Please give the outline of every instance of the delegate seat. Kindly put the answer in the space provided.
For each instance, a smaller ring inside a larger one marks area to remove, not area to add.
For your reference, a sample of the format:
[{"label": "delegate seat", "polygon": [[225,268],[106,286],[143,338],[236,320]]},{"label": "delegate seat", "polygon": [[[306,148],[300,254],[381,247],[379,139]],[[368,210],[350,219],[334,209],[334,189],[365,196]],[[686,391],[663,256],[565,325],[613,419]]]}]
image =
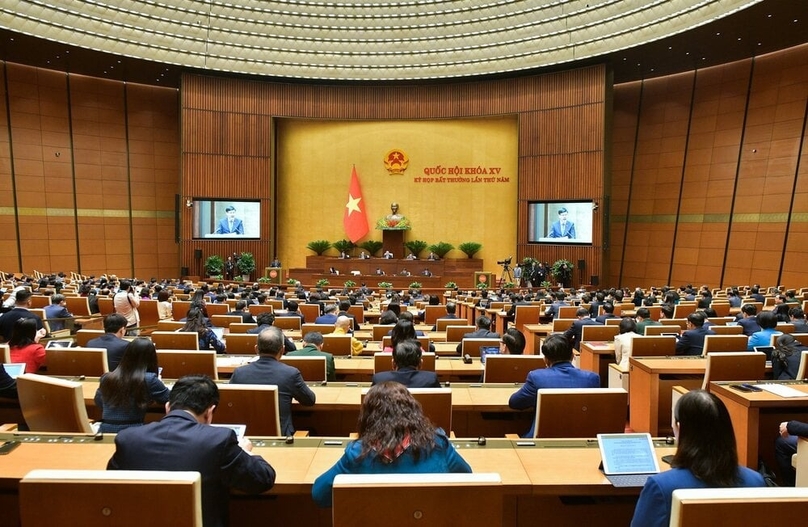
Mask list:
[{"label": "delegate seat", "polygon": [[[422,406],[424,415],[431,420],[435,426],[443,429],[448,436],[451,432],[452,416],[452,392],[451,388],[407,388],[413,396]],[[363,388],[361,394],[362,402],[370,388]]]},{"label": "delegate seat", "polygon": [[231,334],[233,333],[226,335],[226,350],[227,354],[242,355],[253,355],[257,353],[255,348],[257,344],[257,340],[258,334],[249,334],[245,333]]},{"label": "delegate seat", "polygon": [[155,331],[151,333],[151,338],[157,350],[168,349],[199,350],[199,335],[194,332],[160,331]]},{"label": "delegate seat", "polygon": [[280,416],[278,398],[278,387],[274,385],[232,384],[219,384],[219,392],[220,400],[214,415],[214,423],[229,424],[246,424],[246,434],[250,436],[271,436],[276,437],[281,435]]},{"label": "delegate seat", "polygon": [[32,432],[82,433],[89,434],[93,433],[85,406],[82,384],[53,377],[34,374],[24,374],[17,377],[17,387],[21,411],[28,426]]},{"label": "delegate seat", "polygon": [[[391,352],[378,352],[374,354],[374,374],[380,372],[393,370],[392,354]],[[435,371],[436,359],[436,353],[423,352],[422,355],[422,363],[420,369],[426,371]]]},{"label": "delegate seat", "polygon": [[464,335],[470,333],[474,332],[476,328],[472,325],[459,325],[463,322],[458,320],[458,325],[448,325],[446,329],[446,342],[455,342],[459,343],[463,338]]},{"label": "delegate seat", "polygon": [[734,352],[747,351],[748,339],[749,338],[742,334],[740,335],[705,335],[703,351],[702,355],[706,357],[709,353]]},{"label": "delegate seat", "polygon": [[707,354],[707,364],[702,389],[709,390],[711,382],[722,381],[751,381],[762,380],[764,376],[766,363],[766,355],[761,352],[744,352],[723,352]]},{"label": "delegate seat", "polygon": [[327,372],[326,357],[322,356],[291,356],[285,355],[280,358],[282,362],[296,368],[300,371],[304,381],[311,382],[322,382],[327,380]]},{"label": "delegate seat", "polygon": [[68,347],[46,348],[46,362],[48,375],[99,377],[109,371],[108,366],[107,352],[106,348]]},{"label": "delegate seat", "polygon": [[533,370],[546,368],[546,365],[543,356],[537,355],[488,355],[484,364],[483,383],[524,383],[529,372]]},{"label": "delegate seat", "polygon": [[216,362],[216,352],[211,350],[158,349],[157,354],[158,364],[162,369],[162,377],[169,379],[177,379],[186,375],[196,374],[197,375],[206,375],[214,379],[218,379],[218,372]]},{"label": "delegate seat", "polygon": [[628,395],[625,390],[618,388],[584,388],[580,389],[538,389],[535,416],[534,438],[594,438],[600,433],[622,433],[625,429]]},{"label": "delegate seat", "polygon": [[470,527],[502,527],[503,491],[499,474],[485,473],[464,474],[450,473],[446,474],[340,474],[334,479],[332,519],[334,527],[362,527],[378,524],[381,517],[387,524],[399,526],[412,525]]},{"label": "delegate seat", "polygon": [[463,356],[468,355],[473,358],[478,358],[481,356],[480,347],[495,347],[499,348],[500,344],[500,338],[467,338],[462,340],[461,345],[461,355]]},{"label": "delegate seat", "polygon": [[808,515],[808,489],[776,487],[750,488],[730,488],[678,489],[673,492],[672,498],[670,527],[701,527],[711,525],[770,525],[774,523],[785,525],[799,525]]},{"label": "delegate seat", "polygon": [[[19,483],[20,527],[39,527],[46,526],[77,527],[111,525],[118,527],[140,527],[144,525],[170,525],[174,527],[202,527],[201,488],[201,475],[197,472],[169,471],[46,470],[40,469],[29,472]],[[43,506],[43,496],[47,496],[47,504]]]}]

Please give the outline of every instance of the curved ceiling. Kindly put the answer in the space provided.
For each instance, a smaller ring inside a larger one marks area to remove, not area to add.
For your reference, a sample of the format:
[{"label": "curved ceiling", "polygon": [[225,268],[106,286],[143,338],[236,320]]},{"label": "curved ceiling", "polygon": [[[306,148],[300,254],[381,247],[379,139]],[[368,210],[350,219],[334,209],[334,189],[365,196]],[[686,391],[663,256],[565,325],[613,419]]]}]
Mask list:
[{"label": "curved ceiling", "polygon": [[0,28],[17,33],[87,50],[200,70],[289,78],[343,81],[399,81],[460,78],[518,72],[601,57],[680,35],[757,4],[762,0],[347,0],[327,2],[312,0],[243,0],[236,4],[215,0],[4,0],[0,6]]}]

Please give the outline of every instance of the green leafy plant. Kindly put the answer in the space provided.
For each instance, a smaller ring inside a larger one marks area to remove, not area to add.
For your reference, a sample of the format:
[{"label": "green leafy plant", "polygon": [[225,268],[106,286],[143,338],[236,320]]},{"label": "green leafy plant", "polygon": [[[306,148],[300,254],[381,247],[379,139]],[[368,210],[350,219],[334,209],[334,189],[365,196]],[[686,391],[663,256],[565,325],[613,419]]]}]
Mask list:
[{"label": "green leafy plant", "polygon": [[551,267],[551,273],[560,284],[568,285],[572,277],[572,273],[574,268],[572,263],[568,260],[564,259],[559,259],[554,262]]},{"label": "green leafy plant", "polygon": [[350,253],[356,246],[354,243],[347,239],[344,239],[336,241],[331,245],[341,253]]},{"label": "green leafy plant", "polygon": [[259,277],[258,280],[259,283],[270,283],[271,279],[268,277]]},{"label": "green leafy plant", "polygon": [[424,251],[428,245],[426,241],[420,240],[411,240],[404,243],[404,245],[414,256],[418,257],[420,253]]},{"label": "green leafy plant", "polygon": [[239,275],[238,275],[234,277],[234,281],[239,282],[243,282],[243,276]]},{"label": "green leafy plant", "polygon": [[476,286],[477,289],[481,290],[488,289],[488,285],[487,283],[479,282]]},{"label": "green leafy plant", "polygon": [[429,246],[429,250],[442,259],[448,253],[454,249],[454,247],[452,244],[445,242],[439,242]]},{"label": "green leafy plant", "polygon": [[314,252],[318,255],[322,255],[332,246],[330,242],[326,240],[316,240],[308,243],[306,247]]},{"label": "green leafy plant", "polygon": [[423,285],[419,282],[415,281],[409,284],[409,288],[412,289],[420,289],[422,286]]},{"label": "green leafy plant", "polygon": [[286,282],[289,285],[296,285],[299,283],[296,279],[292,278],[288,278]]},{"label": "green leafy plant", "polygon": [[393,283],[384,281],[378,283],[378,286],[383,289],[388,289],[392,288],[392,284]]},{"label": "green leafy plant", "polygon": [[457,285],[454,281],[448,281],[444,286],[445,288],[450,289],[454,289],[458,286]]},{"label": "green leafy plant", "polygon": [[481,250],[482,244],[475,242],[464,242],[458,245],[458,249],[462,252],[466,254],[469,258],[473,258],[475,254]]},{"label": "green leafy plant", "polygon": [[348,280],[344,282],[344,287],[348,288],[352,288],[356,286],[356,282],[355,282],[352,280]]},{"label": "green leafy plant", "polygon": [[359,247],[365,250],[372,256],[376,255],[383,247],[383,242],[376,240],[367,240],[367,241],[360,243]]},{"label": "green leafy plant", "polygon": [[206,258],[205,264],[205,270],[208,276],[212,277],[216,276],[220,277],[222,274],[224,266],[224,261],[222,257],[218,255],[211,255]]},{"label": "green leafy plant", "polygon": [[239,270],[242,275],[245,276],[251,275],[256,269],[256,264],[255,259],[252,253],[248,252],[242,252],[239,256],[236,263]]},{"label": "green leafy plant", "polygon": [[509,282],[511,281],[504,283],[504,287],[510,289],[508,288],[512,288],[516,287],[516,284],[513,282]]},{"label": "green leafy plant", "polygon": [[316,285],[318,287],[324,287],[329,285],[330,283],[328,279],[324,278],[317,280]]},{"label": "green leafy plant", "polygon": [[549,289],[552,287],[552,283],[550,281],[544,280],[546,281],[541,282],[541,287],[545,289]]}]

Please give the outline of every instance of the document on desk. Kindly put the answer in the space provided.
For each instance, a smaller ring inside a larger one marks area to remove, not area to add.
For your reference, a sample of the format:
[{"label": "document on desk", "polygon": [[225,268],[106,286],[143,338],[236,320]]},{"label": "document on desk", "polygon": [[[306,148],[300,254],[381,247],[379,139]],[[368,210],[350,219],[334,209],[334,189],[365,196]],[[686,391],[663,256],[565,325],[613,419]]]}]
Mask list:
[{"label": "document on desk", "polygon": [[785,398],[808,397],[808,393],[795,389],[783,384],[767,383],[756,384],[757,387],[774,394]]}]

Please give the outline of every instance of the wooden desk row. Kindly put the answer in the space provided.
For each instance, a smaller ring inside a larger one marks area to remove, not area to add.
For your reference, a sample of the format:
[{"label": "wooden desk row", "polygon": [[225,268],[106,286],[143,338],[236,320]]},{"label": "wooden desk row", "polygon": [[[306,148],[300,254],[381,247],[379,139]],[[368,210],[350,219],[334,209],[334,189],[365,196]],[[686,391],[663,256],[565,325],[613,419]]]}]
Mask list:
[{"label": "wooden desk row", "polygon": [[[537,517],[554,526],[567,527],[589,524],[597,517],[597,525],[628,525],[640,488],[614,488],[598,469],[600,454],[595,441],[577,440],[536,440],[520,442],[489,438],[483,446],[476,440],[459,439],[452,442],[475,471],[500,473],[506,496],[503,513],[504,526],[534,525]],[[253,438],[254,452],[264,457],[277,471],[275,487],[264,495],[247,496],[237,493],[231,498],[231,525],[265,525],[268,517],[275,524],[302,524],[316,526],[331,526],[330,510],[316,508],[310,497],[312,482],[338,460],[347,444],[348,439],[298,438],[291,445],[278,438]],[[4,492],[4,513],[0,518],[0,527],[18,526],[18,482],[25,474],[35,469],[103,470],[114,452],[113,435],[100,437],[23,434],[0,434],[0,441],[21,440],[21,445],[4,457],[0,470],[0,487]],[[657,442],[657,456],[672,454],[673,448]],[[668,465],[660,461],[660,466],[664,471]],[[43,507],[48,499],[43,496]]]}]

